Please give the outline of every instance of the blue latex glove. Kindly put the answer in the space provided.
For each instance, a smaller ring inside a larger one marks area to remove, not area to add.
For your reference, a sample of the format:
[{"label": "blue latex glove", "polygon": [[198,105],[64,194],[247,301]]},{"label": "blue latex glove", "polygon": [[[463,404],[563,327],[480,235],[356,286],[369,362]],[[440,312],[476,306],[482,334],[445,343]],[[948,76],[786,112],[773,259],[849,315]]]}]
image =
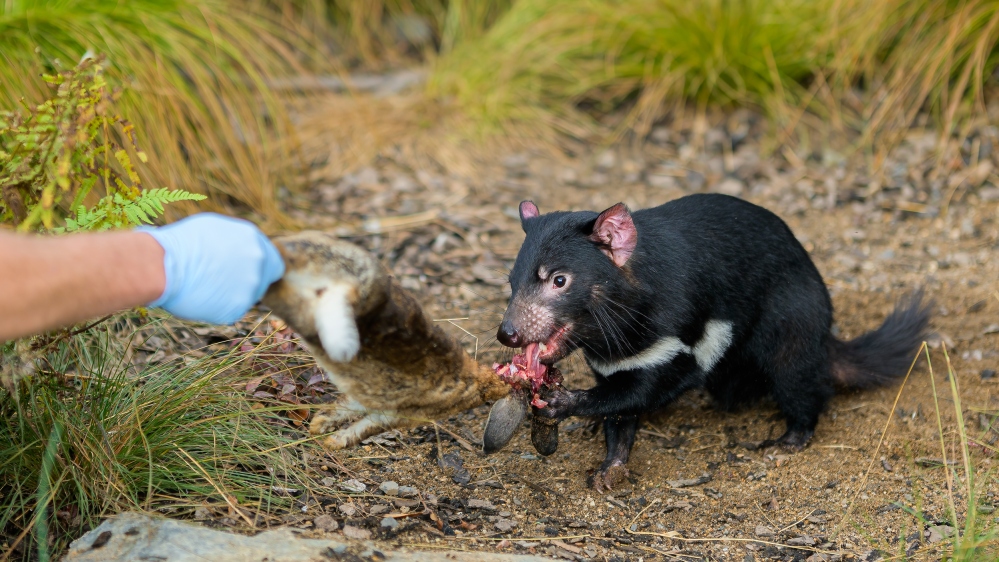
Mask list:
[{"label": "blue latex glove", "polygon": [[269,285],[284,275],[284,263],[278,251],[267,237],[252,223],[211,213],[202,213],[163,227],[141,227],[136,230],[150,234],[165,250],[164,265],[166,276],[164,295],[147,306],[161,308],[180,318],[218,324],[231,324],[240,318],[263,296]]}]

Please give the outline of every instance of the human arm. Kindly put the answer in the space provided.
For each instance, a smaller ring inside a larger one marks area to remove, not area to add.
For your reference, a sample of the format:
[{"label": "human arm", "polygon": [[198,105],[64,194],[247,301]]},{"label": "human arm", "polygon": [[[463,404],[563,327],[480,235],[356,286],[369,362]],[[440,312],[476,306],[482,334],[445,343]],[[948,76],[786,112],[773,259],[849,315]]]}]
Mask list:
[{"label": "human arm", "polygon": [[165,286],[164,250],[150,234],[132,231],[58,236],[38,236],[0,232],[0,342],[72,324],[120,310],[149,303],[161,295]]},{"label": "human arm", "polygon": [[159,307],[179,317],[219,324],[232,324],[259,300],[269,285],[283,275],[285,265],[275,247],[252,223],[205,212],[161,228],[143,228],[127,232],[70,235],[49,237],[19,235],[0,232],[0,342],[140,305]]}]

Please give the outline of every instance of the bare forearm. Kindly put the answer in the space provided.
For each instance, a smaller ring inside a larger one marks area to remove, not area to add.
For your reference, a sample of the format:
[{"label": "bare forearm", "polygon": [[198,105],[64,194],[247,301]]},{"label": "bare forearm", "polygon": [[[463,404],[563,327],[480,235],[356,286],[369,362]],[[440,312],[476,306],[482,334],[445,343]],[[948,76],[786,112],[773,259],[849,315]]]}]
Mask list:
[{"label": "bare forearm", "polygon": [[165,282],[162,247],[148,233],[126,232],[56,236],[24,236],[0,232],[0,342],[75,323],[153,301],[163,293]]}]

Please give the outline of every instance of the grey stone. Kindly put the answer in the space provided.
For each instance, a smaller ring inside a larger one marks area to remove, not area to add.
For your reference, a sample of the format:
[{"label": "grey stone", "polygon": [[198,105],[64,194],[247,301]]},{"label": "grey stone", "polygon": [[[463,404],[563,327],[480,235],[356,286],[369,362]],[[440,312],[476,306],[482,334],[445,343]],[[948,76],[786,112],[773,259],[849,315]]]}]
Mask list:
[{"label": "grey stone", "polygon": [[650,136],[654,143],[661,144],[665,144],[670,141],[671,133],[669,127],[659,126],[652,129]]},{"label": "grey stone", "polygon": [[941,542],[946,538],[953,536],[955,531],[954,527],[946,525],[939,525],[935,526],[927,527],[926,533],[927,541],[932,544]]},{"label": "grey stone", "polygon": [[[577,171],[572,168],[566,167],[559,171],[557,175],[557,180],[561,183],[567,185],[577,185],[579,182],[579,177]],[[518,216],[513,218],[520,218]]]},{"label": "grey stone", "polygon": [[366,491],[366,485],[358,480],[354,479],[350,479],[343,483],[341,486],[344,490],[352,492],[359,493]]},{"label": "grey stone", "polygon": [[504,532],[509,532],[518,525],[515,521],[509,519],[499,518],[494,524],[497,530]]},{"label": "grey stone", "polygon": [[467,504],[470,509],[481,509],[494,510],[495,508],[491,501],[487,500],[475,499],[469,499]]},{"label": "grey stone", "polygon": [[678,183],[675,177],[668,174],[654,172],[646,174],[646,181],[649,186],[656,188],[669,189],[678,187]]},{"label": "grey stone", "polygon": [[816,540],[806,535],[797,537],[791,539],[787,541],[787,544],[791,546],[813,546],[816,542]]},{"label": "grey stone", "polygon": [[368,540],[371,536],[371,531],[358,527],[349,525],[345,525],[343,529],[343,533],[346,538],[360,540]]},{"label": "grey stone", "polygon": [[983,187],[979,192],[979,197],[984,201],[988,202],[995,201],[999,201],[999,187]]},{"label": "grey stone", "polygon": [[380,505],[374,505],[369,508],[369,513],[372,515],[378,515],[389,512],[392,507],[385,505],[378,504]]},{"label": "grey stone", "polygon": [[380,527],[385,530],[389,530],[389,531],[397,529],[400,525],[398,521],[394,518],[390,517],[383,517],[380,522]]},{"label": "grey stone", "polygon": [[687,187],[693,190],[698,190],[702,188],[706,182],[704,175],[699,172],[692,170],[688,170],[686,174]]},{"label": "grey stone", "polygon": [[612,169],[616,165],[617,161],[616,155],[613,151],[608,149],[599,154],[596,160],[596,164],[597,168],[605,171]]},{"label": "grey stone", "polygon": [[758,525],[755,529],[755,535],[759,537],[773,537],[775,534],[773,530],[766,526],[762,525]]},{"label": "grey stone", "polygon": [[387,481],[380,484],[379,488],[385,495],[392,496],[399,496],[399,486],[396,482],[392,481]]},{"label": "grey stone", "polygon": [[346,503],[338,506],[338,510],[343,514],[349,517],[356,515],[359,511],[359,507],[355,504],[351,503]]},{"label": "grey stone", "polygon": [[393,190],[397,191],[410,192],[415,191],[418,187],[418,183],[410,177],[406,175],[400,175],[393,179],[391,186]]},{"label": "grey stone", "polygon": [[694,479],[670,480],[666,483],[672,488],[681,488],[701,485],[711,481],[712,479],[711,474],[705,473],[699,477]]},{"label": "grey stone", "polygon": [[378,172],[372,167],[365,167],[358,171],[354,178],[358,185],[369,186],[377,185],[379,181]]},{"label": "grey stone", "polygon": [[[63,562],[129,562],[137,560],[156,560],[160,562],[240,562],[248,560],[267,560],[271,562],[309,562],[329,559],[332,555],[342,555],[348,552],[348,545],[340,540],[302,538],[289,529],[268,530],[253,536],[245,536],[207,528],[191,523],[153,517],[143,513],[124,513],[110,518],[72,543]],[[385,550],[370,543],[361,543],[361,548],[376,549],[385,555],[384,562],[542,562],[544,558],[534,556],[491,553],[459,552],[429,552],[398,550]],[[370,536],[370,532],[350,527],[344,529],[354,529]]]},{"label": "grey stone", "polygon": [[418,496],[418,489],[414,487],[408,486],[400,486],[398,489],[399,496],[405,498],[410,498]]},{"label": "grey stone", "polygon": [[726,178],[715,187],[716,192],[732,196],[740,196],[745,189],[745,184],[740,180],[733,178]]},{"label": "grey stone", "polygon": [[526,168],[529,164],[528,156],[522,153],[518,153],[506,157],[502,160],[502,164],[507,168],[512,169],[519,169]]},{"label": "grey stone", "polygon": [[335,519],[329,515],[323,514],[316,517],[313,521],[313,525],[317,530],[329,532],[337,530],[339,526]]}]

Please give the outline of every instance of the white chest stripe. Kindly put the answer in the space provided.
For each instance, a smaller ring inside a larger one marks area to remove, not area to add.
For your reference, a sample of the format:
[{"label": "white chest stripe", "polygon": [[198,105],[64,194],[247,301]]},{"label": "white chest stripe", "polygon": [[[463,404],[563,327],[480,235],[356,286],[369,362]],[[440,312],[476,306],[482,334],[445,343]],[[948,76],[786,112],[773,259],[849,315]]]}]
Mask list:
[{"label": "white chest stripe", "polygon": [[706,323],[703,338],[692,348],[673,335],[664,337],[645,350],[631,357],[617,361],[607,362],[590,359],[590,366],[602,376],[609,376],[617,372],[629,370],[649,368],[669,364],[680,352],[693,354],[698,365],[705,373],[709,372],[724,355],[732,341],[732,322],[719,320],[711,320]]},{"label": "white chest stripe", "polygon": [[683,343],[680,339],[674,336],[669,336],[661,339],[647,349],[632,357],[612,362],[604,362],[596,360],[590,360],[591,366],[600,374],[606,376],[621,371],[653,367],[670,363],[680,352],[691,352],[691,348]]}]

